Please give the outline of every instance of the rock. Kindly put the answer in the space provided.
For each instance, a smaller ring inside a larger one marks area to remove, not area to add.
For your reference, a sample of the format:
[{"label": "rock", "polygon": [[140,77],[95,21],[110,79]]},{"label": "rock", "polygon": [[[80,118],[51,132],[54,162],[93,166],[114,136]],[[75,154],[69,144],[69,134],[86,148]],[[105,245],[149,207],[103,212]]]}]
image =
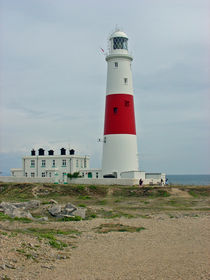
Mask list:
[{"label": "rock", "polygon": [[39,217],[41,218],[37,218],[36,221],[42,221],[40,222],[44,221],[48,221],[48,217]]},{"label": "rock", "polygon": [[58,204],[58,202],[53,199],[50,199],[49,203],[50,202],[52,204]]},{"label": "rock", "polygon": [[29,209],[38,208],[40,205],[40,201],[36,200],[30,200],[32,201],[24,202],[19,202],[15,203],[3,202],[0,204],[0,209],[6,209],[10,208],[8,209],[15,208],[20,208],[28,210]]},{"label": "rock", "polygon": [[86,211],[87,209],[80,207],[79,207],[73,212],[74,216],[79,216],[83,219],[85,219],[86,215]]},{"label": "rock", "polygon": [[12,218],[16,218],[14,217],[20,218],[24,218],[33,219],[33,217],[29,211],[24,211],[17,208],[7,208],[4,212],[4,213]]},{"label": "rock", "polygon": [[74,205],[70,203],[67,203],[66,205],[62,207],[61,205],[55,205],[51,206],[48,210],[51,215],[58,218],[70,217],[79,216],[83,218],[84,220],[86,213],[86,209],[81,207],[78,208]]},{"label": "rock", "polygon": [[56,266],[50,265],[41,265],[41,268],[52,269]]},{"label": "rock", "polygon": [[26,204],[25,208],[27,209],[31,209],[38,208],[40,207],[40,201],[38,200],[33,200],[26,202]]},{"label": "rock", "polygon": [[16,207],[11,203],[6,202],[2,202],[0,205],[0,208],[3,209],[4,212],[6,209],[13,210],[11,209],[16,209]]},{"label": "rock", "polygon": [[6,267],[12,269],[16,269],[16,267],[12,264],[5,264]]},{"label": "rock", "polygon": [[51,215],[57,217],[60,215],[61,211],[61,206],[59,205],[54,205],[52,206],[48,209],[48,210]]},{"label": "rock", "polygon": [[76,210],[77,208],[77,207],[70,203],[67,203],[64,208],[64,209],[68,209],[70,212],[72,210]]},{"label": "rock", "polygon": [[5,264],[1,264],[3,265],[0,265],[0,269],[5,270],[6,269],[6,265]]}]

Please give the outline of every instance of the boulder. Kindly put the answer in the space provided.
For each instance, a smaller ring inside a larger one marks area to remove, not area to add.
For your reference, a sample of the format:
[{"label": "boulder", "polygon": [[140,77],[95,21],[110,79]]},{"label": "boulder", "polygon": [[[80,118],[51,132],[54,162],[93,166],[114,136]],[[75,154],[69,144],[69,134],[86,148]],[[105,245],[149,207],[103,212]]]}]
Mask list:
[{"label": "boulder", "polygon": [[58,204],[51,206],[48,210],[51,215],[58,218],[71,217],[79,216],[84,219],[86,214],[86,210],[85,208],[77,207],[74,205],[70,203],[68,203],[64,206],[58,205]]},{"label": "boulder", "polygon": [[86,210],[88,209],[81,207],[79,207],[73,212],[74,216],[79,216],[83,219],[85,219],[86,215]]},{"label": "boulder", "polygon": [[20,218],[24,218],[33,219],[33,217],[29,211],[19,210],[21,209],[15,208],[7,208],[4,212],[4,213],[12,218],[16,218],[14,217]]},{"label": "boulder", "polygon": [[60,215],[61,211],[61,205],[56,204],[56,205],[51,206],[48,210],[51,215],[55,217],[58,217]]}]

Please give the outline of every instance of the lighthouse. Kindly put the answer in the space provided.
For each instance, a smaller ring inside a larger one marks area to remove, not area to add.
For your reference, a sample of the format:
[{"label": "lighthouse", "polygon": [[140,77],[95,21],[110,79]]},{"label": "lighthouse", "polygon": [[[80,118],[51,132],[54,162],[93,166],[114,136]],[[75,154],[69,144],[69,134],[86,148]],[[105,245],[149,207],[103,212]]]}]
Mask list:
[{"label": "lighthouse", "polygon": [[128,38],[126,34],[120,30],[116,30],[109,38],[109,48],[107,56],[106,54],[107,68],[106,102],[105,109],[104,131],[103,144],[102,171],[102,177],[112,177],[121,178],[121,173],[129,171],[139,171],[138,160],[137,143],[135,119],[133,89],[131,65],[133,59],[128,50]]}]

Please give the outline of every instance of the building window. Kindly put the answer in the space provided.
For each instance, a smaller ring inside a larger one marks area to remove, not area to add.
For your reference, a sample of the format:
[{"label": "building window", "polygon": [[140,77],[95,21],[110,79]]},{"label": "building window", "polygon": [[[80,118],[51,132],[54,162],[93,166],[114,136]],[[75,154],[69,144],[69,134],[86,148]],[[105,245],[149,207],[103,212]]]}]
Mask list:
[{"label": "building window", "polygon": [[114,64],[116,69],[118,66],[118,62],[115,62]]},{"label": "building window", "polygon": [[84,173],[82,173],[82,177],[84,177]]},{"label": "building window", "polygon": [[125,106],[125,107],[129,107],[130,103],[129,101],[125,100],[125,104],[124,102]]},{"label": "building window", "polygon": [[49,172],[49,177],[51,177],[51,172]]},{"label": "building window", "polygon": [[53,160],[52,163],[52,167],[55,167],[55,160]]},{"label": "building window", "polygon": [[116,108],[115,106],[113,109],[114,114],[117,114],[118,110],[117,106]]},{"label": "building window", "polygon": [[98,172],[96,172],[96,178],[98,178]]},{"label": "building window", "polygon": [[46,177],[46,176],[45,172],[42,172],[42,177]]},{"label": "building window", "polygon": [[25,173],[25,177],[29,176],[27,175],[29,174]]},{"label": "building window", "polygon": [[78,158],[76,161],[76,167],[80,166],[79,165]]},{"label": "building window", "polygon": [[124,78],[124,84],[127,84],[128,80],[127,78]]},{"label": "building window", "polygon": [[92,172],[88,172],[88,178],[92,178]]},{"label": "building window", "polygon": [[66,160],[62,160],[62,166],[65,167],[66,165]]},{"label": "building window", "polygon": [[31,177],[35,177],[35,173],[33,171],[31,174]]},{"label": "building window", "polygon": [[34,168],[35,166],[35,160],[31,160],[31,167]]},{"label": "building window", "polygon": [[46,160],[42,160],[41,164],[42,162],[42,165],[40,166],[45,167],[46,165]]},{"label": "building window", "polygon": [[87,166],[87,162],[85,157],[84,162],[84,168],[88,167]]}]

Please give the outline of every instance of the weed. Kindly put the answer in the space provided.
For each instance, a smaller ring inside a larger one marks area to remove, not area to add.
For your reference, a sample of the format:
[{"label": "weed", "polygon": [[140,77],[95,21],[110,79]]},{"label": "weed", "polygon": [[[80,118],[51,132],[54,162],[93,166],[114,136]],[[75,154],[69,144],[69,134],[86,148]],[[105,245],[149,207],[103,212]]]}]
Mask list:
[{"label": "weed", "polygon": [[79,207],[81,207],[85,208],[87,206],[84,204],[79,204]]},{"label": "weed", "polygon": [[156,195],[163,197],[169,197],[170,195],[167,191],[163,190],[158,190],[158,194]]},{"label": "weed", "polygon": [[85,186],[81,185],[78,185],[76,188],[78,189],[76,190],[83,191],[85,190]]},{"label": "weed", "polygon": [[91,214],[90,217],[92,218],[96,218],[98,216],[95,214]]},{"label": "weed", "polygon": [[60,250],[63,250],[63,248],[69,246],[67,244],[61,241],[55,240],[50,240],[49,243],[52,247]]},{"label": "weed", "polygon": [[81,196],[81,195],[77,198],[83,200],[88,200],[92,198],[89,196]]},{"label": "weed", "polygon": [[64,217],[58,220],[63,221],[80,221],[83,219],[79,216],[74,216],[76,217]]},{"label": "weed", "polygon": [[22,254],[25,254],[26,253],[24,249],[16,249],[16,251]]},{"label": "weed", "polygon": [[48,201],[44,201],[40,204],[45,205],[52,204]]},{"label": "weed", "polygon": [[118,203],[122,201],[122,199],[117,199],[113,202]]},{"label": "weed", "polygon": [[0,232],[0,235],[5,235],[5,236],[9,234],[6,232]]},{"label": "weed", "polygon": [[98,188],[94,185],[90,185],[88,188],[93,191],[94,190],[96,190]]},{"label": "weed", "polygon": [[107,200],[100,200],[96,202],[98,203],[96,204],[102,205],[106,205],[107,204]]}]

